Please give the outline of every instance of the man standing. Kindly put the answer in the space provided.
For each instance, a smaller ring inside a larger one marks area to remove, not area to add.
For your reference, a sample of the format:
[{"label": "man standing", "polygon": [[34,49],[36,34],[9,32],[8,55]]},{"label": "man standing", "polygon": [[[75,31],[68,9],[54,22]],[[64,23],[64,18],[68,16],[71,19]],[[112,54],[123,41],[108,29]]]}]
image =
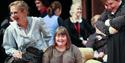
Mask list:
[{"label": "man standing", "polygon": [[110,63],[123,63],[125,62],[124,57],[125,59],[125,44],[124,40],[125,42],[124,36],[125,38],[125,19],[124,15],[125,17],[125,13],[124,9],[125,11],[125,6],[122,2],[121,0],[102,0],[102,3],[103,1],[105,7],[105,11],[103,12],[100,18],[97,22],[96,24],[97,28],[107,35],[107,40],[108,54],[108,58],[107,62]]}]

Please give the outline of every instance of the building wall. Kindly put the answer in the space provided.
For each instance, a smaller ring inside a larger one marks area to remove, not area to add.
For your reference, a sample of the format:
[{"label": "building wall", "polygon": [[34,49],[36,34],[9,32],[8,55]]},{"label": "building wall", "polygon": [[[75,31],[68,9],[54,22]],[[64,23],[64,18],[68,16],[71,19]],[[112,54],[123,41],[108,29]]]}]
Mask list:
[{"label": "building wall", "polygon": [[92,7],[91,10],[92,14],[90,15],[94,16],[96,14],[100,14],[104,11],[104,7],[100,0],[91,0]]},{"label": "building wall", "polygon": [[96,14],[101,14],[103,12],[104,8],[104,7],[101,2],[100,0],[82,0],[83,12],[83,17],[88,20],[90,20],[92,16],[94,16]]}]

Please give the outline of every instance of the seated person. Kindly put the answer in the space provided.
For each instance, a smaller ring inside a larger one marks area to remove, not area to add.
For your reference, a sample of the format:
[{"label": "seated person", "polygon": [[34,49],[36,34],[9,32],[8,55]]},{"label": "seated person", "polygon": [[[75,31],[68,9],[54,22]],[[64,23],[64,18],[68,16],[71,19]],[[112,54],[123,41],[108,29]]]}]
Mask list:
[{"label": "seated person", "polygon": [[[57,29],[57,27],[62,25],[63,23],[63,22],[59,16],[61,13],[61,11],[62,7],[60,2],[59,1],[55,1],[53,2],[52,2],[50,6],[48,8],[48,14],[43,18],[45,23],[50,31],[51,36],[52,36],[49,42],[49,46],[53,45],[53,41],[54,43],[53,38],[54,34],[56,29]],[[59,21],[59,19],[60,19],[60,20]]]},{"label": "seated person", "polygon": [[82,13],[82,7],[81,3],[76,3],[72,4],[70,11],[70,15],[72,15],[64,21],[64,25],[68,31],[71,38],[72,43],[78,47],[85,47],[84,42],[86,39],[87,41],[88,36],[93,33],[93,30],[89,23],[84,19],[83,20]]},{"label": "seated person", "polygon": [[[41,51],[42,50],[44,51],[48,46],[48,44],[47,44],[49,40],[50,36],[49,30],[47,28],[42,18],[33,17],[29,17],[28,14],[28,7],[27,3],[26,3],[23,1],[15,1],[11,3],[10,4],[9,6],[11,17],[15,20],[9,23],[11,24],[6,28],[3,39],[3,46],[5,49],[6,54],[10,56],[11,58],[5,61],[8,63],[12,63],[10,62],[9,61],[9,60],[13,61],[16,60],[21,59],[23,58],[23,54],[26,54],[24,53],[28,51],[26,50],[28,47],[32,47],[36,49]],[[32,59],[27,58],[26,60],[30,61],[30,60],[32,61]],[[45,41],[44,39],[46,36],[46,39],[49,39]],[[32,57],[33,59],[32,55],[30,58]],[[35,62],[31,62],[34,63],[35,63]],[[36,60],[38,60],[37,58]],[[13,58],[15,59],[12,59]]]},{"label": "seated person", "polygon": [[103,33],[95,26],[96,22],[100,16],[101,15],[94,15],[96,16],[92,17],[91,22],[92,25],[95,29],[95,33],[92,34],[88,37],[86,45],[88,47],[94,48],[92,49],[95,51],[94,54],[94,58],[98,60],[103,62],[103,58],[107,53],[107,47],[106,43],[107,45],[106,40],[106,35]]},{"label": "seated person", "polygon": [[82,57],[80,51],[75,45],[71,44],[71,42],[68,32],[66,28],[62,26],[58,27],[54,36],[54,45],[50,46],[45,52],[43,56],[43,61],[42,59],[43,63],[82,63]]}]

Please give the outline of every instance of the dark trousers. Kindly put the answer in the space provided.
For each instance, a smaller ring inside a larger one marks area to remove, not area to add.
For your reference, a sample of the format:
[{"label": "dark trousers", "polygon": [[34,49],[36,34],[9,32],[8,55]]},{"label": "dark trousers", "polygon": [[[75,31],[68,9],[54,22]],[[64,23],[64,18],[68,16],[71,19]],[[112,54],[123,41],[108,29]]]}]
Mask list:
[{"label": "dark trousers", "polygon": [[7,56],[3,47],[0,47],[0,63],[4,63],[4,62],[7,57]]}]

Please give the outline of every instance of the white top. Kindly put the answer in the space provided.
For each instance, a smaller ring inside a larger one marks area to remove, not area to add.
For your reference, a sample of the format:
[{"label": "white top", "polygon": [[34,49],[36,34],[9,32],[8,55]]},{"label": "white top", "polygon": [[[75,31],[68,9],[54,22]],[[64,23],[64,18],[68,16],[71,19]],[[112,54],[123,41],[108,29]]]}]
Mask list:
[{"label": "white top", "polygon": [[59,25],[58,24],[58,16],[54,15],[50,17],[47,15],[44,17],[44,22],[45,22],[47,26],[50,31],[51,36],[52,36],[49,42],[49,46],[53,45],[54,41],[53,38],[56,30]]},{"label": "white top", "polygon": [[3,47],[5,48],[5,52],[10,55],[12,55],[15,51],[19,50],[20,51],[25,51],[25,50],[28,46],[32,46],[39,49],[39,50],[43,50],[47,48],[48,46],[47,42],[46,43],[44,39],[45,39],[46,36],[46,41],[48,41],[49,41],[50,35],[49,31],[46,26],[42,18],[38,17],[40,18],[34,17],[27,17],[28,21],[28,25],[26,33],[23,28],[22,30],[22,28],[18,26],[16,21],[11,22],[10,24],[5,31],[3,42]]}]

